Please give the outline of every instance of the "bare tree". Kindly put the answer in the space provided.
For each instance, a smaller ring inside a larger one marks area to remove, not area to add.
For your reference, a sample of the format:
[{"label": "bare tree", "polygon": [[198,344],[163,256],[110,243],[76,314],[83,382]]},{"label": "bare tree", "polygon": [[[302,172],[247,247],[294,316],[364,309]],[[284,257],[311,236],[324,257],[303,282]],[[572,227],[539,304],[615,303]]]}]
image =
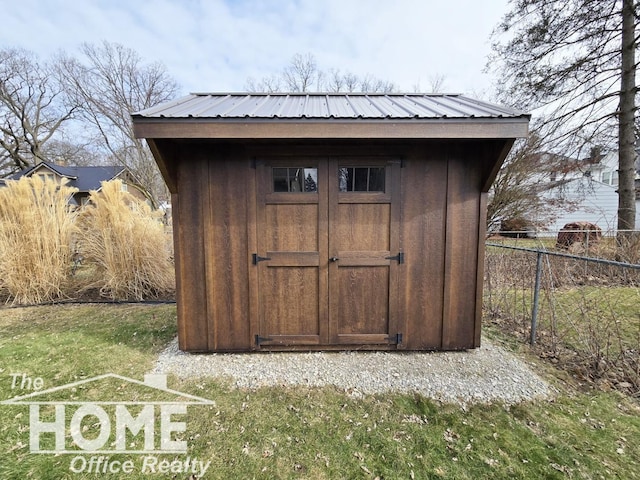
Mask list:
[{"label": "bare tree", "polygon": [[436,74],[429,77],[430,87],[430,93],[442,93],[444,86],[446,77],[441,74]]},{"label": "bare tree", "polygon": [[635,229],[635,148],[636,137],[634,126],[637,113],[636,98],[638,91],[636,80],[637,61],[634,54],[638,49],[638,2],[633,0],[518,0],[494,32],[494,55],[490,60],[491,67],[498,65],[501,74],[500,95],[502,100],[524,109],[539,109],[543,115],[544,140],[549,145],[554,145],[569,155],[579,157],[581,149],[589,149],[599,143],[619,151],[619,187],[618,230]]},{"label": "bare tree", "polygon": [[289,65],[284,68],[283,73],[283,77],[285,84],[289,91],[294,92],[307,92],[314,90],[314,84],[318,87],[321,75],[318,69],[315,57],[309,53],[303,55],[298,53],[294,55]]},{"label": "bare tree", "polygon": [[[328,92],[341,92],[347,90],[347,80],[343,74],[341,74],[340,70],[332,68],[328,72],[326,84]],[[347,91],[352,91],[351,89]]]},{"label": "bare tree", "polygon": [[284,89],[291,92],[310,92],[314,91],[343,92],[391,92],[397,90],[396,85],[389,81],[379,79],[369,74],[361,77],[350,72],[343,73],[338,69],[332,68],[327,71],[320,69],[314,56],[309,53],[303,55],[299,53],[293,56],[289,64],[284,68],[280,74],[264,77],[258,81],[252,78],[247,79],[245,87],[250,92],[266,92],[273,93]]},{"label": "bare tree", "polygon": [[250,76],[247,80],[245,88],[249,91],[254,92],[265,92],[272,93],[282,91],[282,79],[275,75],[270,75],[272,76],[264,77],[260,80],[256,80]]},{"label": "bare tree", "polygon": [[20,49],[9,48],[0,50],[0,174],[7,174],[30,167],[41,161],[50,160],[47,156],[45,145],[61,130],[64,123],[71,119],[76,109],[76,104],[64,102],[63,87],[51,75],[51,69],[47,63],[40,62],[33,53]]},{"label": "bare tree", "polygon": [[130,114],[172,99],[178,91],[177,83],[168,75],[165,66],[159,63],[144,64],[136,52],[119,44],[104,42],[100,45],[82,44],[81,51],[84,56],[80,60],[64,55],[59,58],[58,76],[61,80],[70,86],[70,102],[82,105],[79,114],[90,128],[104,151],[114,161],[130,169],[139,180],[150,195],[150,199],[155,204],[160,196],[164,196],[165,188],[153,157],[144,143],[135,137]]},{"label": "bare tree", "polygon": [[549,180],[549,173],[557,168],[558,162],[556,158],[551,158],[540,150],[542,143],[540,137],[534,132],[524,139],[517,142],[499,172],[490,190],[487,211],[487,223],[488,231],[495,231],[500,229],[503,222],[515,224],[531,224],[536,220],[542,224],[551,219],[543,213],[548,211],[548,200],[540,194],[554,185]]},{"label": "bare tree", "polygon": [[356,92],[358,89],[358,85],[359,81],[358,76],[352,73],[348,72],[342,76],[344,82],[344,86],[345,86],[344,90],[348,92]]},{"label": "bare tree", "polygon": [[47,142],[43,149],[44,155],[50,162],[61,165],[86,166],[95,166],[104,163],[104,158],[93,146],[92,142],[84,143],[78,142],[78,137],[74,136],[72,141],[66,138],[66,135],[63,134]]}]

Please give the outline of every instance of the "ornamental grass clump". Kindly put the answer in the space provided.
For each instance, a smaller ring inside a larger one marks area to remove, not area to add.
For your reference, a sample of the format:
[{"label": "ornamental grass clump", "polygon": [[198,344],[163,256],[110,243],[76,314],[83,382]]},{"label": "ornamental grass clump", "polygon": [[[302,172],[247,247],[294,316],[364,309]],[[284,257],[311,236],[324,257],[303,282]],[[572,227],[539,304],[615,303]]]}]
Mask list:
[{"label": "ornamental grass clump", "polygon": [[0,188],[0,290],[6,290],[10,301],[15,304],[34,304],[54,301],[64,296],[64,288],[70,277],[72,264],[74,235],[76,231],[74,209],[69,204],[69,200],[77,190],[62,183],[50,180],[45,180],[35,175],[15,181],[8,181],[6,187]]},{"label": "ornamental grass clump", "polygon": [[102,183],[101,190],[91,192],[89,204],[79,216],[81,232],[79,249],[86,263],[94,266],[96,270],[96,282],[91,286],[100,288],[101,295],[117,300],[140,300],[155,297],[175,290],[173,267],[170,256],[168,237],[159,216],[145,203],[124,190],[120,179]]}]

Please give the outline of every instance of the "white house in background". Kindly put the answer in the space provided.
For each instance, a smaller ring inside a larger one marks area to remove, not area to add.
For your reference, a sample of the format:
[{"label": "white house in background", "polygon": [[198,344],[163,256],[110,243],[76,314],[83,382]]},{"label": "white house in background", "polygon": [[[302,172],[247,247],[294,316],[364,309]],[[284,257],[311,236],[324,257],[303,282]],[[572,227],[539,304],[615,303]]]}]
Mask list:
[{"label": "white house in background", "polygon": [[578,178],[569,179],[560,186],[555,187],[542,193],[543,197],[553,201],[557,206],[556,217],[546,224],[545,228],[552,232],[556,232],[563,228],[567,223],[578,222],[587,222],[597,225],[604,231],[615,231],[617,224],[617,216],[618,200],[617,187],[585,176]]},{"label": "white house in background", "polygon": [[[553,187],[541,193],[543,197],[554,201],[555,210],[550,221],[544,227],[551,232],[556,232],[568,223],[583,221],[595,224],[605,231],[615,232],[617,228],[618,190],[618,161],[617,152],[611,152],[595,162],[585,160],[583,168],[570,173],[562,180],[552,173],[549,179],[551,183],[556,183]],[[640,198],[636,198],[636,226],[640,226]],[[640,179],[640,175],[636,175],[636,179]]]}]

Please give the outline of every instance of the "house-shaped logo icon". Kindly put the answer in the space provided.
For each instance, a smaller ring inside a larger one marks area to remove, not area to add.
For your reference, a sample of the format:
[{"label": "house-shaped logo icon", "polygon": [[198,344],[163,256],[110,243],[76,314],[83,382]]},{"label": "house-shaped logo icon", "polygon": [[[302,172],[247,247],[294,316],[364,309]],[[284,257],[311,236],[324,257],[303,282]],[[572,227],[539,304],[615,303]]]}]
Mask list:
[{"label": "house-shaped logo icon", "polygon": [[[2,401],[0,405],[29,405],[30,449],[31,453],[54,454],[77,454],[81,453],[110,454],[118,453],[141,454],[185,453],[187,449],[186,441],[178,437],[186,431],[186,421],[174,421],[171,416],[186,415],[188,405],[215,405],[214,401],[167,388],[166,375],[149,374],[141,381],[109,373]],[[144,447],[127,448],[138,443],[130,441],[143,438]],[[104,400],[92,398],[106,391],[110,398]],[[87,432],[87,424],[92,425],[92,432]],[[79,399],[80,394],[87,394],[87,398]]]}]

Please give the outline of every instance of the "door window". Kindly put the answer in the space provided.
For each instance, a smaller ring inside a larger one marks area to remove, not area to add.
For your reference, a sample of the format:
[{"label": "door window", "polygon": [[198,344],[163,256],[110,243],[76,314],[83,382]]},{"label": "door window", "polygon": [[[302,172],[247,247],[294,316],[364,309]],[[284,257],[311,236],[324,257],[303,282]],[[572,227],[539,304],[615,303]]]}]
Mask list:
[{"label": "door window", "polygon": [[272,169],[273,181],[273,192],[301,192],[310,193],[318,191],[317,184],[317,168],[301,167],[275,167]]},{"label": "door window", "polygon": [[338,169],[339,192],[385,192],[385,167],[355,167],[345,166]]}]

